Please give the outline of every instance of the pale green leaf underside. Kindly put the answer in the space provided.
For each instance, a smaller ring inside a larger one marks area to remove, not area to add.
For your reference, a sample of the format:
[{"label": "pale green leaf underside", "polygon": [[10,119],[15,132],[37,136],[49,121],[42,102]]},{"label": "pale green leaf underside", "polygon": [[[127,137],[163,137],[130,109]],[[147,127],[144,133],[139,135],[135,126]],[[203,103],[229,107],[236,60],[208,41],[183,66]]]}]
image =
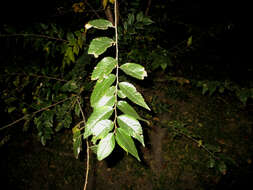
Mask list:
[{"label": "pale green leaf underside", "polygon": [[110,74],[109,76],[102,81],[97,81],[97,82],[91,95],[90,102],[92,107],[95,107],[96,104],[100,99],[106,92],[114,82],[116,78],[117,77],[113,74]]},{"label": "pale green leaf underside", "polygon": [[146,72],[144,67],[138,64],[132,63],[126,63],[122,65],[121,64],[120,69],[123,70],[126,74],[138,79],[143,80],[145,76],[146,77],[147,76],[147,72]]},{"label": "pale green leaf underside", "polygon": [[96,58],[107,50],[107,48],[111,47],[114,43],[114,42],[111,38],[105,37],[99,37],[94,39],[93,39],[90,44],[88,50],[88,54],[93,54],[95,58]]},{"label": "pale green leaf underside", "polygon": [[114,58],[110,57],[106,57],[102,59],[97,65],[94,69],[92,73],[91,80],[95,80],[100,79],[100,80],[107,77],[112,71],[116,66],[117,62]]},{"label": "pale green leaf underside", "polygon": [[119,115],[117,119],[118,125],[131,136],[135,138],[145,147],[144,141],[142,128],[139,122],[139,121],[132,117],[128,115]]},{"label": "pale green leaf underside", "polygon": [[88,22],[88,26],[86,27],[90,28],[93,27],[98,29],[105,30],[109,28],[109,27],[113,27],[112,23],[108,20],[102,19],[96,19]]},{"label": "pale green leaf underside", "polygon": [[108,156],[110,155],[113,150],[115,146],[115,140],[114,133],[109,133],[108,135],[99,142],[97,152],[97,156],[98,160],[102,160]]},{"label": "pale green leaf underside", "polygon": [[119,128],[117,128],[116,135],[116,141],[122,149],[123,148],[128,154],[128,152],[134,156],[139,162],[140,160],[140,158],[139,158],[137,150],[134,143],[133,139],[125,133],[123,129]]},{"label": "pale green leaf underside", "polygon": [[111,87],[104,92],[106,93],[102,96],[101,97],[98,101],[93,104],[94,109],[95,107],[108,106],[112,106],[110,107],[114,106],[115,102],[115,88],[116,90],[115,86],[113,86]]},{"label": "pale green leaf underside", "polygon": [[113,108],[109,106],[105,106],[101,107],[95,108],[93,112],[88,119],[85,127],[85,132],[83,137],[84,139],[91,135],[93,133],[91,132],[92,128],[96,125],[95,124],[101,120],[108,119],[111,115],[113,111]]},{"label": "pale green leaf underside", "polygon": [[125,82],[120,82],[119,85],[121,91],[122,89],[122,91],[130,100],[136,104],[145,108],[149,110],[150,110],[150,109],[146,103],[145,102],[144,98],[142,96],[131,83]]},{"label": "pale green leaf underside", "polygon": [[100,139],[105,137],[113,128],[113,122],[111,120],[105,119],[106,120],[102,120],[96,123],[96,124],[91,130],[92,134],[94,135],[96,139]]}]

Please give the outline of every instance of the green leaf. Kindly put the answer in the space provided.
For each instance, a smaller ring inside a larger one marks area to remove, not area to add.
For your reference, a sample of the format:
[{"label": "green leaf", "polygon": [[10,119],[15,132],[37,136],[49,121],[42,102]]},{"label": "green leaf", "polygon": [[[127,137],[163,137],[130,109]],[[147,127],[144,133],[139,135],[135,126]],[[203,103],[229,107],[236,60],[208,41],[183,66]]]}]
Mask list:
[{"label": "green leaf", "polygon": [[109,133],[108,135],[99,142],[97,152],[97,156],[98,160],[102,160],[108,156],[110,155],[113,150],[115,146],[115,140],[114,133]]},{"label": "green leaf", "polygon": [[122,89],[122,91],[130,100],[136,104],[145,108],[148,110],[150,110],[150,109],[146,103],[145,102],[145,101],[142,96],[131,83],[125,82],[120,82],[119,85],[121,91]]},{"label": "green leaf", "polygon": [[141,119],[141,118],[131,105],[130,105],[125,101],[118,101],[118,102],[117,106],[119,110],[123,112],[123,113],[133,117],[137,119]]},{"label": "green leaf", "polygon": [[110,87],[114,82],[116,78],[117,77],[113,74],[111,74],[107,77],[109,78],[106,78],[102,81],[97,81],[97,82],[91,95],[90,102],[92,107],[95,107],[96,104]]},{"label": "green leaf", "polygon": [[73,149],[76,160],[77,159],[79,154],[81,150],[82,144],[81,135],[80,128],[79,130],[80,125],[79,124],[77,125],[72,129],[73,137]]},{"label": "green leaf", "polygon": [[112,107],[115,103],[115,88],[116,90],[115,86],[113,86],[111,87],[105,91],[105,93],[98,101],[93,104],[93,107],[110,106]]},{"label": "green leaf", "polygon": [[209,168],[213,168],[215,165],[215,160],[212,158],[211,157],[209,161],[208,161],[207,165]]},{"label": "green leaf", "polygon": [[75,90],[78,89],[78,86],[74,80],[70,80],[72,81],[69,81],[62,86],[61,89],[62,91],[66,92],[70,92]]},{"label": "green leaf", "polygon": [[138,120],[137,120],[131,116],[127,115],[121,115],[117,117],[117,121],[120,128],[127,132],[129,135],[135,138],[145,147],[143,136],[143,133],[142,128]]},{"label": "green leaf", "polygon": [[88,119],[85,127],[84,139],[90,136],[92,133],[91,131],[92,129],[96,124],[98,122],[101,120],[108,119],[111,115],[113,111],[113,108],[109,106],[102,106],[104,107],[95,108],[93,112]]},{"label": "green leaf", "polygon": [[110,57],[106,57],[104,58],[99,62],[95,68],[92,73],[91,80],[95,80],[100,79],[100,80],[104,78],[108,77],[108,76],[116,66],[117,65],[117,61],[114,58]]},{"label": "green leaf", "polygon": [[89,29],[93,27],[98,29],[105,30],[109,28],[109,27],[113,27],[112,23],[108,20],[102,19],[98,19],[90,21],[84,26],[88,29]]},{"label": "green leaf", "polygon": [[118,94],[117,92],[118,97],[123,99],[127,97],[126,96],[121,90],[118,90]]},{"label": "green leaf", "polygon": [[113,128],[114,123],[110,120],[107,119],[103,120],[102,120],[97,123],[96,124],[91,130],[92,134],[97,138],[95,139],[100,139],[105,138],[105,137]]},{"label": "green leaf", "polygon": [[123,129],[119,128],[117,128],[116,133],[116,141],[122,149],[123,148],[128,154],[128,152],[134,156],[139,162],[140,160],[140,159],[138,155],[138,153],[133,140],[130,136],[125,133]]},{"label": "green leaf", "polygon": [[96,58],[107,50],[107,48],[111,47],[115,42],[110,38],[106,37],[99,37],[97,38],[96,38],[92,40],[90,46],[89,44],[88,54],[93,54],[95,58]]},{"label": "green leaf", "polygon": [[132,63],[126,63],[120,66],[121,71],[122,70],[127,74],[135,78],[142,80],[147,76],[147,72],[146,72],[144,67],[138,64]]},{"label": "green leaf", "polygon": [[9,107],[8,109],[8,113],[9,113],[13,112],[16,108],[17,107]]},{"label": "green leaf", "polygon": [[75,109],[74,112],[75,110],[75,114],[78,118],[80,115],[80,110],[81,112],[79,104],[77,102],[75,105]]}]

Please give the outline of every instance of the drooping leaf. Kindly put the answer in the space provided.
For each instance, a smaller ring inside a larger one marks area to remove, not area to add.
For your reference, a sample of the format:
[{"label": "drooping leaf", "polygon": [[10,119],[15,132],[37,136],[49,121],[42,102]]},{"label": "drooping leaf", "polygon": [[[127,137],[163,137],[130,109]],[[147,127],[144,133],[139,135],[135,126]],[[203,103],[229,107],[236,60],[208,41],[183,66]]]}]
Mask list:
[{"label": "drooping leaf", "polygon": [[80,125],[79,124],[77,125],[72,129],[73,137],[73,149],[75,158],[77,159],[79,154],[81,150],[82,144],[81,135],[80,128],[79,130]]},{"label": "drooping leaf", "polygon": [[122,70],[127,74],[135,78],[142,80],[147,76],[147,72],[146,72],[144,67],[138,64],[132,63],[126,63],[120,66],[121,71]]},{"label": "drooping leaf", "polygon": [[93,107],[110,106],[112,107],[115,103],[115,88],[116,90],[115,86],[113,86],[111,87],[105,91],[104,95],[96,102],[93,105]]},{"label": "drooping leaf", "polygon": [[129,135],[135,138],[145,147],[143,136],[143,133],[142,128],[138,120],[137,120],[131,116],[127,115],[121,115],[117,117],[118,126],[119,125],[121,129],[124,129],[124,131],[127,131]]},{"label": "drooping leaf", "polygon": [[109,27],[113,27],[112,23],[108,20],[102,19],[94,19],[96,20],[89,21],[85,26],[86,29],[89,29],[93,27],[98,29],[105,30],[109,28]]},{"label": "drooping leaf", "polygon": [[91,80],[95,80],[100,79],[100,80],[107,77],[112,71],[116,66],[117,62],[114,58],[110,57],[106,57],[104,58],[99,62],[95,68],[92,73]]},{"label": "drooping leaf", "polygon": [[118,101],[117,108],[125,114],[129,115],[137,119],[141,119],[141,118],[132,106],[130,105],[125,101]]},{"label": "drooping leaf", "polygon": [[90,102],[92,107],[96,106],[95,105],[99,100],[101,98],[114,82],[116,78],[117,77],[113,74],[110,74],[109,76],[102,81],[97,81],[97,82],[91,95]]},{"label": "drooping leaf", "polygon": [[145,102],[144,98],[142,96],[131,83],[125,82],[120,82],[119,85],[121,91],[122,89],[122,91],[130,100],[136,104],[145,108],[148,110],[150,110],[150,108],[148,106]]},{"label": "drooping leaf", "polygon": [[101,120],[108,119],[111,115],[113,111],[113,108],[109,106],[105,106],[101,107],[95,108],[93,112],[88,119],[86,124],[85,127],[85,132],[83,136],[84,139],[88,137],[92,134],[92,129],[95,125],[95,124]]},{"label": "drooping leaf", "polygon": [[93,54],[95,58],[96,58],[107,50],[107,48],[111,47],[114,43],[114,42],[111,38],[105,37],[99,37],[97,38],[96,38],[92,40],[90,45],[89,46],[88,50],[88,54]]},{"label": "drooping leaf", "polygon": [[108,156],[110,155],[113,150],[115,146],[115,140],[114,133],[109,133],[108,135],[99,142],[97,152],[97,156],[98,160],[102,160]]},{"label": "drooping leaf", "polygon": [[105,119],[106,120],[102,120],[96,123],[96,124],[91,130],[92,134],[94,135],[96,139],[100,139],[105,138],[105,137],[113,128],[113,122],[111,120]]},{"label": "drooping leaf", "polygon": [[133,140],[130,136],[126,134],[126,133],[123,129],[119,128],[117,128],[116,133],[116,141],[122,149],[123,148],[128,154],[128,152],[134,156],[139,162],[140,160],[140,159],[138,155],[138,153]]}]

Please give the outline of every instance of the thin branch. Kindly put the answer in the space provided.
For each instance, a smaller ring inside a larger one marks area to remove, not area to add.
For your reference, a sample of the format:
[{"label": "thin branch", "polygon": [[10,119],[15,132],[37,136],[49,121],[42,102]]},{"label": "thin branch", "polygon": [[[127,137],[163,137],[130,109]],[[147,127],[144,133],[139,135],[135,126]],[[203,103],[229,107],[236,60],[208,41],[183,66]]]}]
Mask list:
[{"label": "thin branch", "polygon": [[19,73],[9,73],[6,75],[13,75],[28,76],[40,78],[43,78],[51,80],[55,80],[63,82],[69,82],[67,80],[54,77],[42,75],[33,74]]},{"label": "thin branch", "polygon": [[30,114],[26,114],[26,115],[18,119],[11,123],[4,126],[0,128],[0,131],[12,126],[21,121],[27,118],[31,115],[32,115],[32,117],[38,113],[48,109],[55,106],[68,100],[72,98],[77,96],[78,95],[74,95],[72,96],[67,98],[55,103],[41,109],[34,112]]},{"label": "thin branch", "polygon": [[85,2],[89,7],[92,11],[93,13],[94,11],[94,14],[98,17],[96,18],[101,18],[91,5],[86,1],[88,0],[85,0]]},{"label": "thin branch", "polygon": [[44,38],[50,40],[60,41],[64,42],[68,42],[70,41],[59,38],[49,36],[45,35],[35,34],[0,34],[1,39],[2,38],[11,37],[29,37],[40,38]]},{"label": "thin branch", "polygon": [[115,100],[114,111],[115,115],[114,120],[115,130],[117,127],[116,123],[117,115],[117,103],[118,89],[119,79],[118,74],[119,70],[118,55],[118,35],[117,26],[118,22],[117,18],[118,20],[117,12],[118,14],[117,9],[117,5],[118,7],[117,2],[118,4],[117,0],[115,0],[114,9],[114,16],[115,24],[114,22],[115,34],[115,43],[116,53],[115,58],[117,63],[116,66],[116,77],[115,94]]},{"label": "thin branch", "polygon": [[[88,189],[87,188],[88,181],[89,169],[89,158],[90,160],[89,155],[89,146],[88,139],[86,139],[86,148],[87,146],[86,150],[87,154],[86,171],[86,175],[85,179],[84,190]],[[85,119],[86,121],[84,113],[82,109],[81,104],[78,98],[77,101],[77,102],[79,106],[81,112],[82,118],[83,116],[83,120],[84,126],[86,122],[85,123]]]},{"label": "thin branch", "polygon": [[197,144],[198,144],[198,146],[202,148],[204,150],[215,159],[218,160],[219,160],[219,158],[207,148],[203,144],[199,144],[198,140],[195,139],[189,135],[186,134],[180,131],[181,130],[174,129],[176,132],[188,138],[193,141]]}]

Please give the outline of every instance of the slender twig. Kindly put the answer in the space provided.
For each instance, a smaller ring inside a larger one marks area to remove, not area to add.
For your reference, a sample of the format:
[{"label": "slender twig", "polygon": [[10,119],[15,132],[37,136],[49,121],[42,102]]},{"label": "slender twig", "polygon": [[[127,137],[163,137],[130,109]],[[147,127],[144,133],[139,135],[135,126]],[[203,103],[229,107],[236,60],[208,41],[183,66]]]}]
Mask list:
[{"label": "slender twig", "polygon": [[78,95],[74,95],[72,96],[67,98],[55,103],[41,109],[34,112],[30,114],[26,114],[26,115],[18,119],[11,123],[4,126],[0,128],[0,131],[12,126],[21,121],[25,119],[31,115],[32,115],[32,117],[38,113],[46,110],[57,105],[66,101],[72,98],[77,96]]},{"label": "slender twig", "polygon": [[98,17],[96,18],[101,18],[91,5],[87,2],[87,0],[85,2],[89,7],[92,11],[93,13],[94,11],[94,14]]},{"label": "slender twig", "polygon": [[174,129],[176,132],[188,138],[197,144],[198,144],[198,146],[202,148],[204,150],[215,159],[218,160],[219,160],[219,158],[207,148],[205,147],[207,146],[203,146],[205,145],[198,143],[200,142],[189,135],[186,134],[180,131],[181,130]]},{"label": "slender twig", "polygon": [[[87,188],[88,181],[89,169],[89,146],[88,139],[86,139],[86,148],[87,146],[86,150],[87,154],[86,171],[86,175],[85,179],[84,190],[88,189]],[[84,126],[86,122],[85,123],[85,119],[86,121],[84,113],[82,109],[81,104],[78,98],[77,101],[77,102],[79,106],[80,110],[83,120]]]},{"label": "slender twig", "polygon": [[44,38],[50,40],[60,41],[65,42],[70,42],[67,40],[63,39],[49,36],[45,35],[37,34],[0,34],[0,37],[4,38],[9,37],[29,37],[40,38]]},{"label": "slender twig", "polygon": [[114,7],[114,19],[115,23],[114,21],[115,35],[115,43],[116,53],[115,57],[117,65],[116,63],[116,77],[115,94],[115,101],[114,110],[115,116],[114,120],[115,130],[117,127],[116,123],[117,115],[117,101],[118,89],[119,79],[118,74],[119,70],[118,55],[118,38],[117,23],[118,25],[117,17],[118,19],[117,14],[117,2],[118,4],[117,0],[115,0]]},{"label": "slender twig", "polygon": [[28,76],[40,78],[43,78],[51,80],[55,80],[63,82],[69,82],[67,80],[54,77],[42,75],[33,74],[19,73],[9,73],[5,75],[15,75],[24,76]]}]

